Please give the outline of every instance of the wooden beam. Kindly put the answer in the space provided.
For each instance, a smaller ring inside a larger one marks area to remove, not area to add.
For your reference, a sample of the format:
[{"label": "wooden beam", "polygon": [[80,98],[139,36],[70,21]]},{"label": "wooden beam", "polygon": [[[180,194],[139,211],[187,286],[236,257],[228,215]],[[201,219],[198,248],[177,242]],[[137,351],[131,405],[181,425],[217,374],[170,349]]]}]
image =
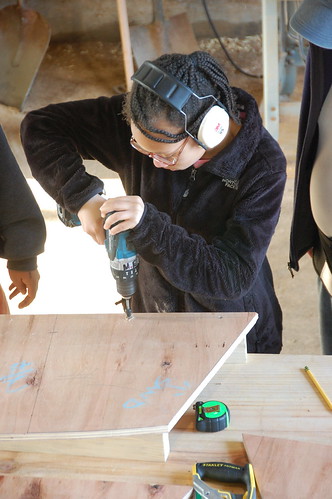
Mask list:
[{"label": "wooden beam", "polygon": [[132,84],[131,77],[134,71],[133,66],[133,60],[129,27],[126,0],[117,0],[117,7],[121,40],[123,56],[126,82],[127,91],[130,91]]}]

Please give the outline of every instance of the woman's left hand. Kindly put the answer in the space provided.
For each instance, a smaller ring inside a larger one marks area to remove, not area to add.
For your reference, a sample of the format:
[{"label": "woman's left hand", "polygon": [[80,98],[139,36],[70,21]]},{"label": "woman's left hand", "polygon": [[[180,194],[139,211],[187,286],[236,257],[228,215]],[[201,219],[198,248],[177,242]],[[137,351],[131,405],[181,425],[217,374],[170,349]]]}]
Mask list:
[{"label": "woman's left hand", "polygon": [[[113,235],[134,228],[141,220],[144,210],[144,202],[140,196],[119,196],[121,197],[111,198],[104,202],[100,209],[102,217],[105,218],[109,212],[115,212],[108,216],[104,224],[104,229],[110,229],[110,233]],[[111,228],[110,228],[113,224],[118,224]]]},{"label": "woman's left hand", "polygon": [[30,305],[35,298],[38,288],[38,284],[40,277],[39,273],[37,269],[29,271],[23,271],[8,269],[9,276],[12,282],[9,287],[9,289],[11,292],[9,299],[13,298],[19,294],[26,295],[24,299],[18,304],[18,308],[21,309],[26,307]]}]

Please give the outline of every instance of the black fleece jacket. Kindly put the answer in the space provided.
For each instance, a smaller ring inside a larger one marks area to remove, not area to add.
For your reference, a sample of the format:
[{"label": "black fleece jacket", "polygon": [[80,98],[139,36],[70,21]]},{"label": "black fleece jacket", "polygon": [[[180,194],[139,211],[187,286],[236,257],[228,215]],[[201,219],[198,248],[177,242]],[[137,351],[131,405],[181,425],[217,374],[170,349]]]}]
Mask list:
[{"label": "black fleece jacket", "polygon": [[299,123],[295,180],[294,189],[294,203],[290,239],[290,255],[289,268],[299,271],[299,261],[311,248],[316,248],[319,243],[318,230],[312,214],[310,198],[310,180],[318,146],[319,132],[318,121],[321,110],[332,83],[332,50],[322,48],[310,43],[306,66]]},{"label": "black fleece jacket", "polygon": [[29,271],[37,268],[37,255],[43,252],[46,233],[44,220],[40,210],[11,150],[1,126],[0,127],[0,257],[7,260],[7,267],[12,270]]},{"label": "black fleece jacket", "polygon": [[33,174],[49,194],[59,203],[74,213],[90,198],[103,190],[102,181],[84,171],[83,159],[95,159],[119,174],[127,194],[141,196],[145,204],[143,217],[130,236],[140,256],[139,286],[133,302],[133,310],[137,312],[255,311],[260,315],[257,323],[248,336],[248,352],[279,352],[281,348],[282,316],[274,290],[272,275],[265,255],[278,220],[286,175],[286,165],[284,156],[276,142],[263,127],[255,100],[243,90],[234,89],[243,112],[243,126],[233,142],[216,156],[198,169],[191,168],[176,172],[155,168],[151,159],[134,150],[129,143],[131,131],[122,115],[123,95],[51,105],[29,113],[23,121],[21,131],[23,145]]}]

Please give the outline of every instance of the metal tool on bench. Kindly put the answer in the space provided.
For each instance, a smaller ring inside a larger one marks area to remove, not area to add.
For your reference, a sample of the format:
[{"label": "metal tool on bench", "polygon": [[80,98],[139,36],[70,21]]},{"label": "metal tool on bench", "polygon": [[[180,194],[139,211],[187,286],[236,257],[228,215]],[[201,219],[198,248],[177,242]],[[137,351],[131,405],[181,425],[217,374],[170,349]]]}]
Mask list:
[{"label": "metal tool on bench", "polygon": [[[242,467],[234,464],[222,462],[208,462],[204,463],[196,463],[193,467],[193,477],[194,499],[256,499],[256,487],[254,474],[252,465],[249,463]],[[206,483],[204,479],[214,480],[219,482],[239,484],[246,486],[246,492],[243,494],[234,493],[217,488],[213,488]]]}]

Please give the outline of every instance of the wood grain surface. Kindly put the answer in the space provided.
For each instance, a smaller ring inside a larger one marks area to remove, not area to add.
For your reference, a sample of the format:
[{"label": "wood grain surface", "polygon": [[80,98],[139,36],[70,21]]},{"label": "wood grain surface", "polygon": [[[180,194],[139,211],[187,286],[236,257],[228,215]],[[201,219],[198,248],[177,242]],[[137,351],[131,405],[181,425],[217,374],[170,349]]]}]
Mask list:
[{"label": "wood grain surface", "polygon": [[294,499],[329,498],[332,494],[331,480],[332,470],[332,446],[292,440],[244,434],[243,438],[244,444],[249,460],[253,466],[258,488],[263,499],[276,499],[276,494],[284,499]]},{"label": "wood grain surface", "polygon": [[165,485],[151,484],[153,485],[114,482],[48,478],[8,477],[0,477],[0,498],[5,499],[101,499],[185,499],[193,488],[189,486]]},{"label": "wood grain surface", "polygon": [[248,354],[246,364],[234,364],[232,355],[199,395],[199,400],[222,400],[230,409],[230,426],[223,431],[215,433],[204,433],[195,431],[195,413],[192,407],[188,409],[169,434],[171,450],[167,462],[138,461],[135,457],[128,459],[36,452],[25,452],[0,450],[0,476],[57,477],[103,481],[118,481],[143,484],[192,485],[192,466],[195,462],[222,461],[243,465],[249,461],[243,443],[243,434],[281,438],[332,446],[332,420],[331,413],[314,390],[303,370],[304,365],[309,365],[328,393],[332,394],[332,360],[330,356],[316,355],[276,355]]},{"label": "wood grain surface", "polygon": [[[0,403],[3,410],[0,414],[0,449],[68,453],[79,454],[75,442],[84,455],[95,455],[126,458],[126,451],[130,459],[135,455],[139,459],[160,459],[160,445],[168,447],[165,437],[229,356],[243,340],[257,319],[256,313],[198,314],[137,314],[133,320],[127,322],[122,314],[37,316],[0,316],[0,347],[2,354],[0,377]],[[105,443],[104,438],[124,436],[123,442],[119,441],[115,450],[110,449],[110,439]],[[130,436],[135,447],[126,449]],[[152,446],[152,435],[158,435]],[[91,446],[86,442],[85,438],[91,438]]]}]

